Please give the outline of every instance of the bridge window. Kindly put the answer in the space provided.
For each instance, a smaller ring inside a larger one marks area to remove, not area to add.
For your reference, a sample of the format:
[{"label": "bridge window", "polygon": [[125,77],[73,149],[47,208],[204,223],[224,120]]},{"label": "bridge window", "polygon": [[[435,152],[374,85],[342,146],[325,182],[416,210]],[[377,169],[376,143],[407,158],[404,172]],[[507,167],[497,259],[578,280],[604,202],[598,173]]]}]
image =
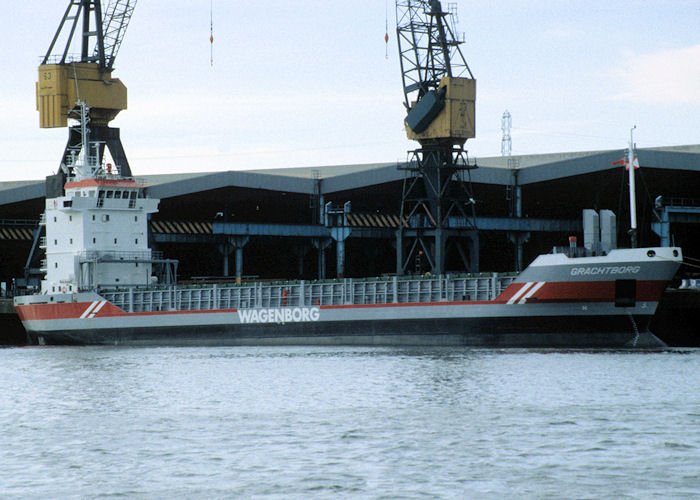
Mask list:
[{"label": "bridge window", "polygon": [[106,193],[106,198],[111,199],[109,198],[113,198],[114,194],[114,191],[110,190],[109,189]]},{"label": "bridge window", "polygon": [[114,194],[114,198],[117,199],[121,199],[121,193],[122,195],[121,191],[115,191]]}]

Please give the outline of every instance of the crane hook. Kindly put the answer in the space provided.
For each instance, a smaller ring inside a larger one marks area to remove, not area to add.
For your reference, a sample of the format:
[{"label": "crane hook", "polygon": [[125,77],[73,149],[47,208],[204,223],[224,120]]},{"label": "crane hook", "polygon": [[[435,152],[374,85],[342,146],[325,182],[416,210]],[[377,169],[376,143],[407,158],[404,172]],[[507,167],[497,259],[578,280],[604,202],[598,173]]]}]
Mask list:
[{"label": "crane hook", "polygon": [[214,39],[213,34],[213,0],[210,0],[210,66],[214,67],[213,66],[213,43]]}]

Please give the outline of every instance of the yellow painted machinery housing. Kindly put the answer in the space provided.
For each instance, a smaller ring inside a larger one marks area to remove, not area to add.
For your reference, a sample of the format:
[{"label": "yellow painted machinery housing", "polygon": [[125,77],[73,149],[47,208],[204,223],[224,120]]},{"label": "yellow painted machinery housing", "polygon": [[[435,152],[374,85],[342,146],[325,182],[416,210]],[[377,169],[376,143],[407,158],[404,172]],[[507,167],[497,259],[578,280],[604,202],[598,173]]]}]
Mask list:
[{"label": "yellow painted machinery housing", "polygon": [[106,126],[122,110],[127,109],[127,90],[120,80],[111,77],[111,71],[103,71],[98,64],[92,63],[75,63],[63,64],[46,64],[38,67],[38,81],[36,87],[37,108],[40,116],[40,128],[66,127],[68,118],[77,110],[75,103],[79,100],[85,101],[90,108],[91,124]]},{"label": "yellow painted machinery housing", "polygon": [[407,135],[409,139],[421,142],[426,141],[450,139],[453,144],[463,145],[467,139],[475,137],[475,113],[476,79],[457,77],[442,77],[437,91],[445,88],[444,100],[444,106],[427,127],[419,133],[415,132],[406,124]]}]

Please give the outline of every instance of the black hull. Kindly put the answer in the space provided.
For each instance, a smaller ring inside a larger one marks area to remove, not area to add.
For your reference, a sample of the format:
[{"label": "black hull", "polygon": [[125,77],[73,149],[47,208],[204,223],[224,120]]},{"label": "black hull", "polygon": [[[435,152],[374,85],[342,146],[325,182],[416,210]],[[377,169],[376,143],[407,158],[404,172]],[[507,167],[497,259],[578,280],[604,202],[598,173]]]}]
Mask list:
[{"label": "black hull", "polygon": [[30,337],[34,343],[60,345],[115,345],[170,346],[287,345],[441,346],[603,348],[640,347],[664,347],[663,343],[647,330],[651,316],[619,316],[555,317],[525,317],[449,319],[347,321],[253,325],[192,325],[177,327],[160,327],[156,326],[75,331],[53,331],[46,334],[31,332]]},{"label": "black hull", "polygon": [[700,291],[693,289],[674,289],[665,291],[650,326],[651,331],[669,346],[678,347],[700,347]]}]

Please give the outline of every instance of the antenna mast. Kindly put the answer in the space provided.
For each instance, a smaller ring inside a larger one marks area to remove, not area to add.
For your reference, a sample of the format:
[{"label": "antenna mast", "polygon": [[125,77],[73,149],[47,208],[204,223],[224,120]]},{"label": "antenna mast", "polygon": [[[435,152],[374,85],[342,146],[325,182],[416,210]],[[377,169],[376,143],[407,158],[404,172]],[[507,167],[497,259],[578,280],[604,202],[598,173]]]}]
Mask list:
[{"label": "antenna mast", "polygon": [[630,129],[630,140],[628,153],[629,183],[630,222],[630,231],[629,231],[632,249],[637,247],[637,225],[636,202],[636,190],[634,168],[635,170],[633,132],[636,127],[636,125]]}]

